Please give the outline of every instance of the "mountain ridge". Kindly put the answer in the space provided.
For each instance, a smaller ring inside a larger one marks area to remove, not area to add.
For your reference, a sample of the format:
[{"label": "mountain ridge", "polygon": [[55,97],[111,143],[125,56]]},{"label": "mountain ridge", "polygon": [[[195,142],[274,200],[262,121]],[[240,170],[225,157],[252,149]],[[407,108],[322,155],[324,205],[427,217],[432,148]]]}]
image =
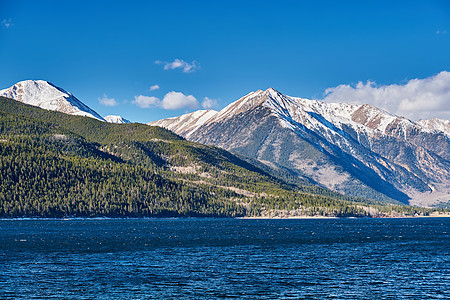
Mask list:
[{"label": "mountain ridge", "polygon": [[[259,90],[248,94],[216,113],[211,113],[208,119],[194,127],[184,122],[191,119],[189,114],[174,118],[155,121],[147,124],[166,127],[190,140],[215,145],[231,151],[252,157],[269,164],[287,167],[296,172],[299,176],[308,178],[334,190],[346,193],[352,192],[350,188],[356,184],[360,188],[369,188],[371,193],[375,192],[375,198],[384,196],[408,203],[427,205],[437,201],[448,201],[450,197],[450,142],[445,132],[424,127],[420,124],[366,104],[361,105],[340,103],[326,103],[322,101],[286,96],[269,87],[266,91]],[[323,166],[317,166],[314,157],[323,157]],[[297,148],[289,144],[289,140],[295,141]],[[317,169],[323,170],[323,176],[318,175]],[[329,183],[337,178],[343,182]],[[436,197],[433,201],[427,201],[428,198]],[[310,149],[304,152],[311,145],[315,150]],[[280,153],[284,153],[284,157],[280,159]]]},{"label": "mountain ridge", "polygon": [[[449,121],[437,119],[423,120],[415,122],[367,104],[362,105],[339,103],[330,103],[285,95],[272,88],[249,93],[219,111],[203,110],[173,118],[148,123],[165,127],[190,140],[220,147],[262,162],[274,170],[284,170],[297,176],[300,181],[311,182],[323,187],[352,196],[422,205],[431,205],[440,201],[448,202],[450,198],[450,148]],[[8,89],[2,90],[0,94],[12,97],[17,101],[68,114],[86,116],[103,121],[107,121],[67,91],[46,81],[28,81],[20,82]],[[108,116],[109,122],[122,124],[128,121],[119,116]]]}]

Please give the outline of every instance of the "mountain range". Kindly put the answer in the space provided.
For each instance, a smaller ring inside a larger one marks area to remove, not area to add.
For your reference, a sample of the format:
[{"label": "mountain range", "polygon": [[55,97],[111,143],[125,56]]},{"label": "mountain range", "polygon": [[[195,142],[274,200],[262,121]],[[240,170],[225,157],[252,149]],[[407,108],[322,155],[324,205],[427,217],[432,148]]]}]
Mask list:
[{"label": "mountain range", "polygon": [[230,217],[351,216],[403,216],[426,215],[443,211],[439,209],[420,208],[404,205],[390,205],[380,202],[345,196],[311,184],[290,184],[239,157],[219,148],[189,141],[163,128],[136,123],[126,124],[112,124],[90,117],[80,116],[42,109],[0,96],[0,218],[21,217],[185,217],[189,216]]},{"label": "mountain range", "polygon": [[321,101],[287,96],[271,88],[250,93],[219,111],[203,110],[172,118],[147,123],[151,125],[162,126],[192,141],[216,146],[257,160],[273,168],[286,170],[299,178],[344,194],[374,199],[395,200],[405,203],[425,206],[448,202],[450,198],[450,138],[449,121],[434,119],[415,122],[366,104],[360,105],[341,103],[328,103]]},{"label": "mountain range", "polygon": [[[333,103],[288,96],[271,88],[250,93],[219,111],[202,110],[177,117],[151,122],[147,125],[164,127],[191,141],[219,147],[234,153],[251,164],[294,185],[312,185],[354,197],[423,206],[448,205],[450,198],[450,121],[438,119],[422,120],[415,122],[366,104],[360,105],[341,103]],[[72,115],[85,116],[104,122],[126,124],[131,122],[119,116],[101,116],[68,92],[46,81],[26,80],[0,91],[0,95],[31,105]]]}]

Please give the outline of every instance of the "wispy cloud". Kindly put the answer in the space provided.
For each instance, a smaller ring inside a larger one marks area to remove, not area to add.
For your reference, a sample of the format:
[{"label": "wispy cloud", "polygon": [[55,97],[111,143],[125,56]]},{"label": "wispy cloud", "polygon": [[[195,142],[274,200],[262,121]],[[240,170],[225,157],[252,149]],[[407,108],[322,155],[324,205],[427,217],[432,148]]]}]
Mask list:
[{"label": "wispy cloud", "polygon": [[159,85],[155,84],[156,85],[153,85],[149,88],[151,92],[152,91],[160,89]]},{"label": "wispy cloud", "polygon": [[105,93],[102,98],[98,98],[99,103],[102,105],[107,106],[117,106],[118,104],[118,102],[113,98],[109,98]]},{"label": "wispy cloud", "polygon": [[156,97],[152,97],[141,95],[135,96],[135,100],[131,102],[142,108],[146,108],[157,107],[162,108],[168,110],[175,110],[185,108],[189,108],[193,109],[198,107],[198,101],[194,96],[190,95],[185,95],[182,93],[173,91],[166,94],[162,100]]},{"label": "wispy cloud", "polygon": [[7,29],[8,29],[13,26],[13,24],[11,20],[11,18],[7,19],[3,19],[1,22],[1,25]]},{"label": "wispy cloud", "polygon": [[183,60],[177,59],[176,59],[172,62],[167,62],[158,60],[154,62],[159,65],[163,65],[164,70],[171,70],[175,69],[180,68],[182,69],[184,73],[189,73],[194,72],[198,69],[200,68],[200,64],[198,62],[194,61],[190,63],[187,62]]},{"label": "wispy cloud", "polygon": [[447,30],[437,30],[436,33],[438,35],[440,35],[447,34]]},{"label": "wispy cloud", "polygon": [[207,97],[206,96],[202,102],[202,107],[205,109],[214,109],[218,107],[218,101],[214,99],[211,99]]},{"label": "wispy cloud", "polygon": [[378,86],[375,82],[369,81],[365,83],[359,82],[355,87],[345,84],[326,89],[324,101],[329,102],[341,102],[361,104],[367,103],[413,120],[435,117],[450,119],[450,72],[443,71],[438,74],[424,79],[412,79],[402,86],[397,84]]}]

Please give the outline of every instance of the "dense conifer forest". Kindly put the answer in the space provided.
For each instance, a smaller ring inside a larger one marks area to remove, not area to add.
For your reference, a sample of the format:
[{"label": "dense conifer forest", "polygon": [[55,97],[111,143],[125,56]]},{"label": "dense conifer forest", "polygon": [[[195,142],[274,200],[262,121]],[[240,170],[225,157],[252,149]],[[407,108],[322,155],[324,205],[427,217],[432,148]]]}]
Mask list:
[{"label": "dense conifer forest", "polygon": [[0,217],[205,217],[282,216],[363,216],[428,215],[434,210],[403,205],[388,204],[371,200],[351,198],[304,182],[292,182],[274,174],[224,150],[187,141],[167,130],[142,124],[110,124],[86,117],[73,116],[57,112],[40,109],[0,96]]}]

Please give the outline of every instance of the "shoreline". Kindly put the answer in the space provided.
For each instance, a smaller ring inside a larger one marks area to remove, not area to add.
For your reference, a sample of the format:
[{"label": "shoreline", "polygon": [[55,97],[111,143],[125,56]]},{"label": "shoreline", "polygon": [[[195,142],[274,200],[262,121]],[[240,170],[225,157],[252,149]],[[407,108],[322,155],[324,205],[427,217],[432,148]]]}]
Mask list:
[{"label": "shoreline", "polygon": [[0,221],[26,221],[31,220],[54,221],[65,221],[88,220],[96,221],[109,220],[223,220],[227,219],[242,220],[314,220],[337,219],[395,219],[434,218],[450,218],[450,213],[446,214],[440,214],[425,216],[420,215],[418,216],[378,216],[373,217],[369,216],[359,217],[341,217],[319,216],[272,216],[274,217],[266,216],[222,217],[130,217],[132,218],[124,217],[65,217],[61,218],[43,217],[26,217],[4,218],[0,218]]},{"label": "shoreline", "polygon": [[351,218],[349,219],[365,218],[369,218],[367,217],[340,217],[320,216],[276,216],[272,217],[266,216],[259,216],[255,217],[251,216],[253,217],[238,217],[234,219],[249,219],[247,220],[256,219],[265,219],[263,220],[272,219],[277,219],[275,220],[282,219],[344,219]]}]

